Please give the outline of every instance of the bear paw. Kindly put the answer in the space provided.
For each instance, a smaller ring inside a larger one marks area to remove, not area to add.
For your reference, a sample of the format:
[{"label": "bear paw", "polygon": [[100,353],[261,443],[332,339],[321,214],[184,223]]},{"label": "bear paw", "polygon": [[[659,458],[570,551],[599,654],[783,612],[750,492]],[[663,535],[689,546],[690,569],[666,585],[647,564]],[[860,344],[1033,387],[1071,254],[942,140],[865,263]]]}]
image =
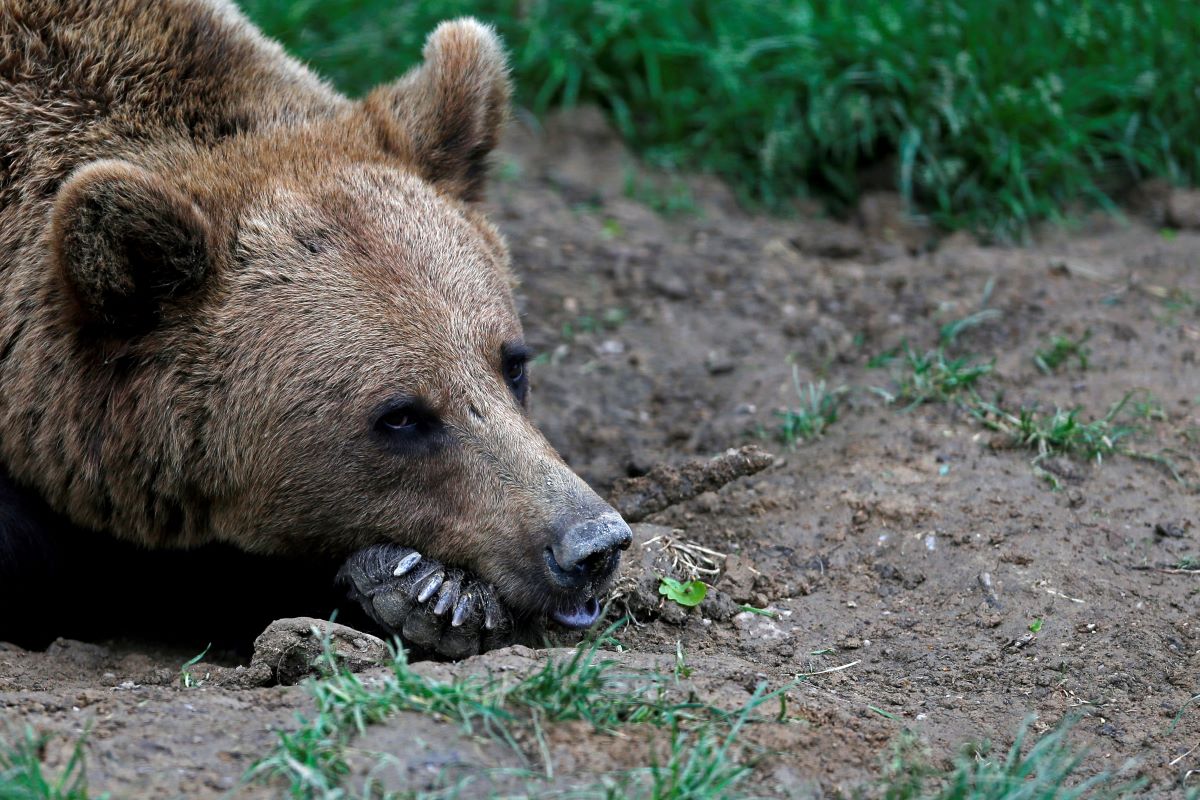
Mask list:
[{"label": "bear paw", "polygon": [[401,637],[405,642],[449,658],[459,659],[508,644],[512,629],[512,618],[492,587],[460,569],[448,567],[410,548],[391,544],[382,544],[360,550],[349,558],[338,574],[338,581],[348,586],[350,598],[361,605],[367,614],[388,633]]}]

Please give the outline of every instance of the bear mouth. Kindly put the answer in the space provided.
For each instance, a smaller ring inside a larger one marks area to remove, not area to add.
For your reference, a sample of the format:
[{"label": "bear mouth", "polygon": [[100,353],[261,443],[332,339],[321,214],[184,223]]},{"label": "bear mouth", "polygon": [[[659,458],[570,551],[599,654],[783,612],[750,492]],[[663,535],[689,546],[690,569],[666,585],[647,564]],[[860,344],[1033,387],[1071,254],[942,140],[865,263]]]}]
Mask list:
[{"label": "bear mouth", "polygon": [[601,575],[590,574],[589,569],[563,570],[548,547],[544,552],[544,560],[559,597],[547,604],[550,609],[546,613],[549,619],[566,628],[573,630],[583,630],[591,627],[602,617],[602,608],[599,598],[603,597],[614,578],[621,554],[615,551],[609,555],[600,569],[592,568]]},{"label": "bear mouth", "polygon": [[590,628],[601,616],[601,607],[599,601],[593,596],[589,596],[584,600],[573,605],[560,607],[551,612],[550,617],[560,625],[573,630],[580,630]]}]

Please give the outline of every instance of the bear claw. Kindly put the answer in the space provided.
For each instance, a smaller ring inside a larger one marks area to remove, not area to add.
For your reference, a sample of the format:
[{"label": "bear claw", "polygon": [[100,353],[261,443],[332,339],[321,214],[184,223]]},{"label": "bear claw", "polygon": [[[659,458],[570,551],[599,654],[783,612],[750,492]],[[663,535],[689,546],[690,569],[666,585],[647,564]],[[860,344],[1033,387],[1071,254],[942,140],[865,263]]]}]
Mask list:
[{"label": "bear claw", "polygon": [[451,620],[451,626],[456,628],[460,627],[470,614],[473,609],[475,597],[469,592],[462,595],[455,605]]},{"label": "bear claw", "polygon": [[418,592],[416,596],[417,601],[423,603],[429,600],[434,594],[443,584],[443,573],[437,572],[428,578]]},{"label": "bear claw", "polygon": [[414,551],[401,559],[393,572],[394,577],[400,577],[406,574],[410,571],[421,561],[422,557],[419,552]]},{"label": "bear claw", "polygon": [[339,572],[338,580],[347,586],[350,598],[359,604],[370,617],[388,633],[401,637],[405,642],[450,658],[460,658],[507,644],[512,627],[511,616],[497,596],[494,588],[459,569],[448,568],[410,548],[388,544],[368,547],[352,555]]},{"label": "bear claw", "polygon": [[438,593],[437,601],[434,606],[433,613],[438,616],[442,616],[457,606],[464,576],[460,570],[452,570],[451,574],[447,575]]}]

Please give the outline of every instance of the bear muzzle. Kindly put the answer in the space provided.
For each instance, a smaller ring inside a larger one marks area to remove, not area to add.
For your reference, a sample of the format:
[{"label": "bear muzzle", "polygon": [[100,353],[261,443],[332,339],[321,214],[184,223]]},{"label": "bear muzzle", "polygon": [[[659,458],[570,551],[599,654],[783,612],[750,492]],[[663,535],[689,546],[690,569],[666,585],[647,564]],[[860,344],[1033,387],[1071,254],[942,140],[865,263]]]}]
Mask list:
[{"label": "bear muzzle", "polygon": [[611,510],[596,517],[583,520],[572,520],[560,525],[543,554],[547,569],[554,584],[568,594],[550,614],[555,621],[569,628],[587,628],[599,618],[601,610],[598,598],[609,585],[619,566],[621,551],[628,549],[632,541],[632,532],[623,519]]}]

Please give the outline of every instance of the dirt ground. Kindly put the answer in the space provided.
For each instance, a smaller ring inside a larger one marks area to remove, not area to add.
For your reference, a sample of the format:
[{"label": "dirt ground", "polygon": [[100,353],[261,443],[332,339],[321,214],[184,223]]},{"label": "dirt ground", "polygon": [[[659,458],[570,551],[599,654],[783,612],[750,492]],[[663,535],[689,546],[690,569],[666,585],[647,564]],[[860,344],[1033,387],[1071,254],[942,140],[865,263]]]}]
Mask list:
[{"label": "dirt ground", "polygon": [[[721,186],[700,178],[653,188],[593,114],[582,110],[535,129],[518,123],[510,133],[490,201],[523,278],[522,299],[528,339],[541,354],[534,368],[533,415],[575,470],[601,489],[652,467],[757,442],[780,457],[770,469],[648,519],[735,560],[714,586],[735,601],[775,610],[776,616],[651,612],[617,635],[627,652],[606,654],[631,667],[671,668],[680,643],[698,695],[730,707],[744,702],[761,679],[776,688],[809,673],[790,693],[787,722],[754,726],[746,736],[758,762],[745,793],[781,797],[846,797],[872,781],[903,731],[920,737],[934,765],[945,765],[963,743],[989,738],[1005,748],[1023,720],[1036,713],[1035,731],[1049,730],[1068,714],[1082,715],[1073,739],[1090,750],[1083,771],[1116,770],[1148,780],[1150,796],[1181,796],[1200,781],[1200,710],[1185,704],[1200,691],[1200,572],[1173,568],[1200,551],[1200,495],[1156,464],[1118,456],[1097,464],[1052,458],[1035,471],[1030,451],[999,447],[993,434],[949,403],[897,409],[869,389],[892,385],[888,370],[868,367],[868,359],[907,340],[919,349],[935,345],[939,326],[987,306],[1001,312],[960,336],[961,349],[996,361],[985,391],[1003,391],[1006,405],[1083,406],[1095,417],[1133,388],[1151,392],[1162,412],[1134,442],[1142,453],[1171,453],[1184,481],[1200,482],[1200,318],[1200,233],[1161,233],[1152,201],[1127,219],[1091,216],[1073,229],[1046,228],[1029,247],[983,247],[964,233],[945,237],[897,219],[889,196],[871,195],[854,219],[838,223],[806,208],[793,220],[748,215]],[[41,654],[0,646],[0,719],[75,735],[88,728],[92,788],[122,797],[274,796],[282,787],[239,787],[239,777],[311,703],[303,688],[227,689],[207,681],[182,689],[178,667],[197,651],[60,641]],[[395,755],[389,785],[419,789],[451,762],[512,765],[512,756],[443,722],[403,715],[369,730],[355,748]],[[778,409],[798,406],[792,371],[801,380],[851,388],[843,414],[819,440],[789,448],[775,439]],[[551,729],[547,745],[562,775],[629,767],[631,740],[563,725]],[[1053,335],[1090,333],[1088,368],[1073,363],[1048,376],[1034,367],[1033,353]],[[423,664],[432,673],[528,670],[545,654],[513,647],[456,665]],[[668,218],[626,195],[631,180],[644,199],[687,201],[694,209]],[[46,760],[62,764],[68,742],[57,739]]]}]

